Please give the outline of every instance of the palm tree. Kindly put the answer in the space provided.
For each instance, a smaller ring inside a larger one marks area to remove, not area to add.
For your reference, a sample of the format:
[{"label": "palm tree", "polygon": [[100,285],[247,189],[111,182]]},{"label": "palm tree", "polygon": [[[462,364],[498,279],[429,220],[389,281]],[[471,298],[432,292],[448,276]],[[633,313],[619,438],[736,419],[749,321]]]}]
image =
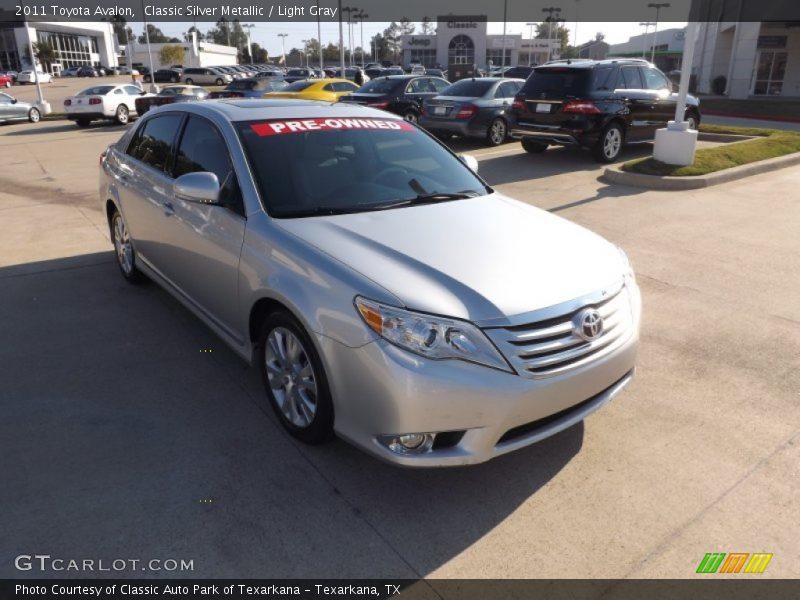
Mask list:
[{"label": "palm tree", "polygon": [[56,61],[57,58],[55,49],[49,42],[43,41],[33,43],[34,54],[37,62],[44,67],[47,72],[50,72],[52,63]]}]

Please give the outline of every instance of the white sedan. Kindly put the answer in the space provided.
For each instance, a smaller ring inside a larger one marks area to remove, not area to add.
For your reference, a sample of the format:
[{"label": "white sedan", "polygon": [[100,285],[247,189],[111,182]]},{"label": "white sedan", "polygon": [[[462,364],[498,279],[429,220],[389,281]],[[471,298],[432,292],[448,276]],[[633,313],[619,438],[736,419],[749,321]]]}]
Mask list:
[{"label": "white sedan", "polygon": [[91,86],[64,100],[64,108],[68,119],[75,121],[80,127],[86,127],[94,120],[114,120],[121,124],[127,124],[132,116],[137,115],[135,100],[146,93],[133,84],[126,84],[118,85],[108,84]]},{"label": "white sedan", "polygon": [[[36,83],[36,76],[32,70],[20,71],[17,77],[17,83]],[[52,83],[52,75],[48,73],[40,71],[38,73],[38,78],[40,83]]]}]

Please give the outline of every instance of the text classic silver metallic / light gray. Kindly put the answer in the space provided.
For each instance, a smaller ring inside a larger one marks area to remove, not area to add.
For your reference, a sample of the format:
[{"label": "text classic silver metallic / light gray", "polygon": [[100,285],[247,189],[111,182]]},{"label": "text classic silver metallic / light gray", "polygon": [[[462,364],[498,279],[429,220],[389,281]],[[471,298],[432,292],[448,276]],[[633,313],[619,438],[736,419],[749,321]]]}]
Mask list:
[{"label": "text classic silver metallic / light gray", "polygon": [[298,101],[228,100],[168,106],[152,110],[105,152],[101,160],[100,191],[123,277],[135,284],[147,275],[173,294],[243,357],[262,370],[267,396],[284,426],[297,438],[314,444],[338,435],[379,458],[405,466],[448,466],[478,463],[530,444],[577,423],[609,400],[632,379],[639,333],[640,295],[628,260],[620,249],[575,224],[495,192],[476,175],[474,158],[458,157],[424,131],[388,113],[356,105]]}]

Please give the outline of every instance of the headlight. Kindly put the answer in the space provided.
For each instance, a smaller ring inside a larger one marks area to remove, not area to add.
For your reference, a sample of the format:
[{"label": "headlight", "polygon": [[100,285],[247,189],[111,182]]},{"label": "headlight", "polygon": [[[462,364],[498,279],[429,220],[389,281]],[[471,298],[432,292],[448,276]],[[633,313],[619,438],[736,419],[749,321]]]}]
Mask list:
[{"label": "headlight", "polygon": [[634,271],[627,255],[622,249],[618,247],[619,252],[622,260],[623,272],[623,276],[626,283],[630,282],[635,283],[636,280]]},{"label": "headlight", "polygon": [[360,297],[355,297],[355,304],[361,316],[369,327],[386,340],[406,350],[434,360],[453,359],[472,362],[513,373],[507,362],[482,331],[469,322],[453,319],[442,318],[389,306]]}]

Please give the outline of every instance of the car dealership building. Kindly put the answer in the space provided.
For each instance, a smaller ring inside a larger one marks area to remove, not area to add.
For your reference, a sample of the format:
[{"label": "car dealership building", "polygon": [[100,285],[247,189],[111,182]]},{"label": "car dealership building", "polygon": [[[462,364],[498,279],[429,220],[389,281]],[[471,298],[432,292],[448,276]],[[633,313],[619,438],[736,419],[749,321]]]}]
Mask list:
[{"label": "car dealership building", "polygon": [[402,35],[400,40],[401,54],[401,64],[407,66],[413,63],[419,63],[427,67],[441,66],[445,68],[452,64],[476,65],[483,68],[492,66],[528,64],[529,56],[531,64],[540,64],[547,61],[552,46],[554,58],[558,58],[560,47],[560,40],[534,39],[523,38],[521,34],[509,34],[505,36],[505,48],[502,34],[487,34],[487,16],[460,16],[448,15],[437,17],[436,33],[427,35],[415,34]]}]

